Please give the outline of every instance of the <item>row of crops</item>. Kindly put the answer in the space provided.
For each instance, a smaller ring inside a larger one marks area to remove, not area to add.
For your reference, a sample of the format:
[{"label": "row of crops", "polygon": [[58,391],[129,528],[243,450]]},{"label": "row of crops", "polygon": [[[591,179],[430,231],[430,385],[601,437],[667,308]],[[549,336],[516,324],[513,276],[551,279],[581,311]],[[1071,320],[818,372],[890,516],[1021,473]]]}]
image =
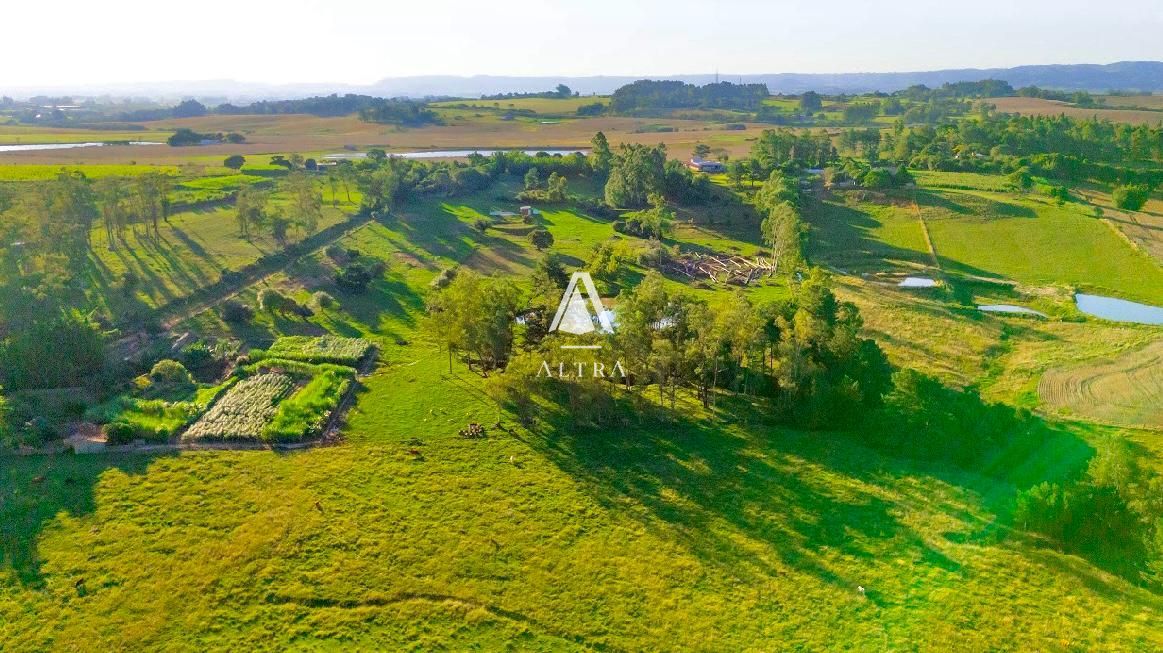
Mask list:
[{"label": "row of crops", "polygon": [[270,348],[264,352],[252,352],[251,359],[265,358],[265,357],[314,363],[329,363],[356,367],[367,358],[372,349],[371,343],[366,340],[357,338],[346,338],[328,335],[320,337],[292,336],[278,338]]},{"label": "row of crops", "polygon": [[243,380],[234,386],[197,421],[186,431],[185,440],[210,440],[261,439],[265,428],[277,412],[278,403],[296,387],[295,378],[287,374],[273,373],[263,373]]}]

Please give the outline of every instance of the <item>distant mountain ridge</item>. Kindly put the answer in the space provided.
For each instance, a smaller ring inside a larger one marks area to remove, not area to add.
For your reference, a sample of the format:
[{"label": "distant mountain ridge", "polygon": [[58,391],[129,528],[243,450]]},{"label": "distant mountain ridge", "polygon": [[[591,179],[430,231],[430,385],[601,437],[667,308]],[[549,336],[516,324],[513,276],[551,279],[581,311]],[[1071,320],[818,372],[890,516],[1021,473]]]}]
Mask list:
[{"label": "distant mountain ridge", "polygon": [[222,80],[95,85],[87,87],[48,86],[0,89],[0,93],[24,98],[33,94],[90,96],[106,94],[116,96],[180,98],[192,97],[230,100],[287,99],[333,93],[358,93],[391,97],[475,97],[507,93],[545,92],[562,83],[583,95],[612,93],[616,88],[640,79],[677,80],[701,85],[713,82],[717,77],[724,81],[766,84],[772,93],[798,94],[810,90],[825,93],[893,92],[918,84],[934,87],[948,82],[973,81],[990,78],[1004,80],[1016,88],[1032,85],[1050,89],[1102,92],[1112,90],[1163,91],[1163,61],[1125,61],[1108,64],[1027,65],[1010,68],[962,69],[910,72],[811,74],[789,73],[734,75],[693,74],[622,76],[463,76],[441,75],[386,78],[368,85],[313,83],[278,85]]}]

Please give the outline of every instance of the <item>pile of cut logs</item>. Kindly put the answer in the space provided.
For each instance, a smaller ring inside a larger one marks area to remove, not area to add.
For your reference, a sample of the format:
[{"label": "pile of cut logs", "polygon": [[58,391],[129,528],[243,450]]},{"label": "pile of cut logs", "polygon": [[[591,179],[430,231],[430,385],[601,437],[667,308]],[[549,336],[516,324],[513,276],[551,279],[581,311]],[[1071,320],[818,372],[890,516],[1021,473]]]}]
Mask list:
[{"label": "pile of cut logs", "polygon": [[761,257],[728,256],[697,253],[688,253],[668,262],[663,268],[667,271],[694,279],[708,279],[716,283],[747,286],[773,271],[771,260]]}]

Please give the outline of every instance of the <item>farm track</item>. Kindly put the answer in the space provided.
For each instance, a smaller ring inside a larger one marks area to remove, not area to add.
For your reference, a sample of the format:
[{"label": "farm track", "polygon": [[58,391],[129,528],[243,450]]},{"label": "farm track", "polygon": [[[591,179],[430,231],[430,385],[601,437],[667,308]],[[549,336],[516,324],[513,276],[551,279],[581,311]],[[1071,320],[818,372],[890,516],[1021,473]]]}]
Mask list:
[{"label": "farm track", "polygon": [[914,196],[912,204],[913,211],[914,211],[920,224],[925,241],[935,269],[939,272],[943,273],[943,271],[938,254],[926,221]]},{"label": "farm track", "polygon": [[1059,409],[1065,408],[1076,414],[1102,422],[1120,425],[1163,429],[1163,340],[1159,340],[1143,348],[1126,353],[1114,358],[1095,361],[1089,365],[1050,369],[1041,379],[1038,386],[1038,394],[1048,406]]}]

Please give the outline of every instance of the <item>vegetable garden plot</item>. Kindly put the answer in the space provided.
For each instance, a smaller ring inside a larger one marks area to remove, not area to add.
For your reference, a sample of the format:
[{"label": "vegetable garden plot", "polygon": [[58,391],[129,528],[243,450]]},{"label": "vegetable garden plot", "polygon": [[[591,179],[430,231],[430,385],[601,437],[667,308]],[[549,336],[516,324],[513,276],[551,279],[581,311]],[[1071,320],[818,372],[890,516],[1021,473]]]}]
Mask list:
[{"label": "vegetable garden plot", "polygon": [[233,387],[196,422],[186,432],[184,440],[227,440],[246,439],[257,440],[262,438],[264,429],[276,413],[278,403],[294,389],[296,384],[293,377],[284,374],[264,373],[243,380]]},{"label": "vegetable garden plot", "polygon": [[301,336],[288,336],[278,338],[272,346],[264,353],[266,357],[317,363],[332,363],[351,366],[356,366],[366,357],[372,347],[369,341],[357,338],[347,338],[332,336],[313,337]]}]

